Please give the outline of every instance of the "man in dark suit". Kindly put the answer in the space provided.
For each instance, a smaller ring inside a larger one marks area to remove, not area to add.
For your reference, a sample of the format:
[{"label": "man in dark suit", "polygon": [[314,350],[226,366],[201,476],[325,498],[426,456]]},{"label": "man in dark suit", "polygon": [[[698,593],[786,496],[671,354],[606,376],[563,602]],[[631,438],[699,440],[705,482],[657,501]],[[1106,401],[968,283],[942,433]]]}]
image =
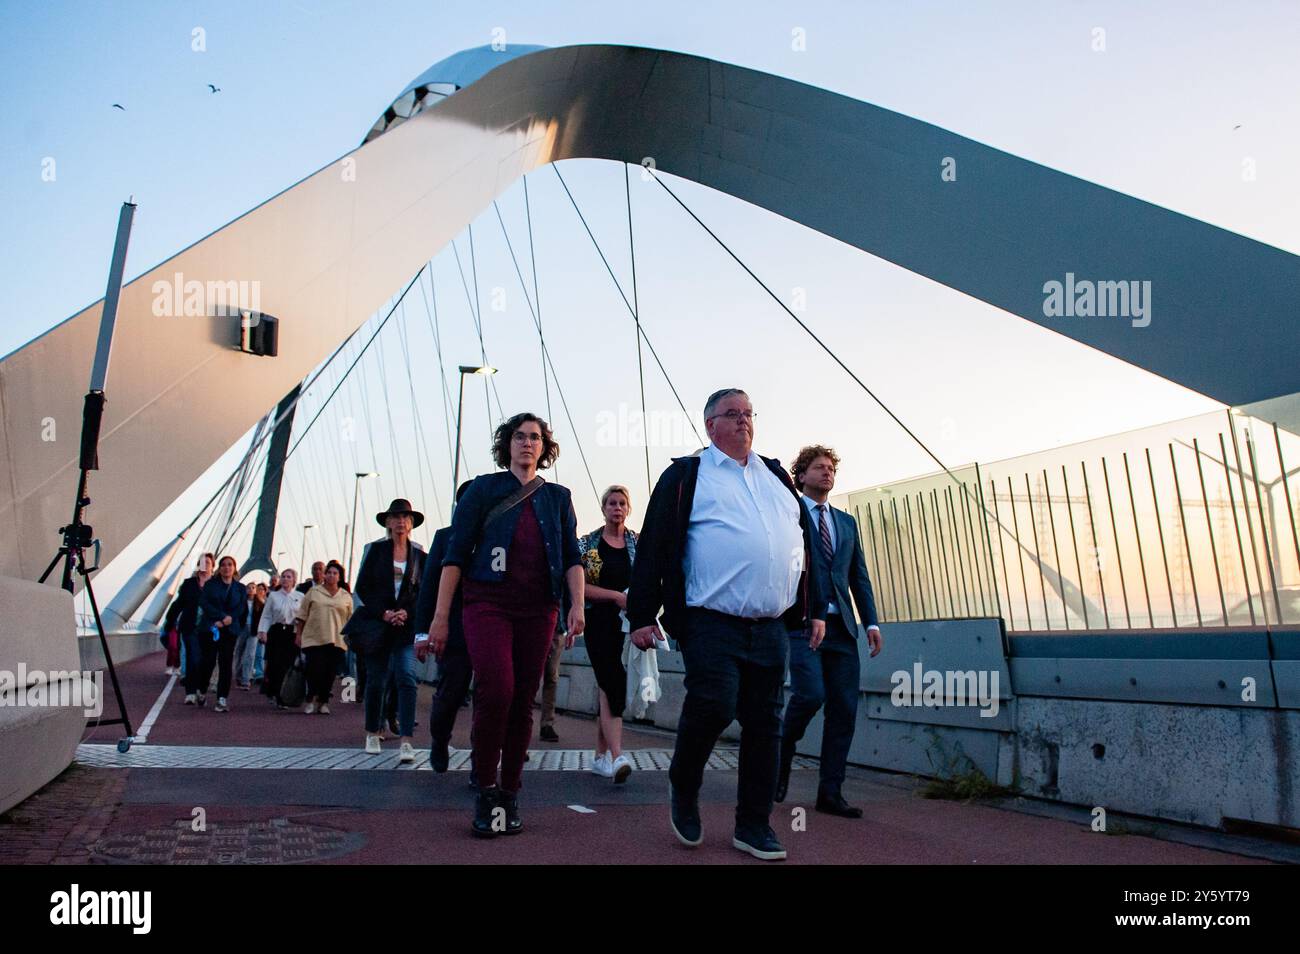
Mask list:
[{"label": "man in dark suit", "polygon": [[[450,754],[449,745],[456,717],[469,689],[473,674],[463,628],[461,594],[458,590],[454,598],[450,613],[448,642],[439,656],[439,683],[431,706],[430,727],[433,739],[431,750],[431,765],[436,773],[448,771]],[[442,565],[451,533],[450,526],[437,530],[432,541],[415,613],[416,653],[418,659],[423,663],[429,652],[437,650],[426,640],[437,603]],[[465,481],[457,488],[456,497],[458,502],[472,481]]]},{"label": "man in dark suit", "polygon": [[322,585],[324,581],[325,563],[322,561],[317,561],[311,565],[311,574],[310,578],[304,581],[297,586],[297,591],[304,594],[314,586]]},{"label": "man in dark suit", "polygon": [[817,444],[801,449],[791,469],[810,517],[813,540],[812,567],[829,599],[824,640],[799,630],[790,631],[790,701],[785,713],[776,801],[785,801],[796,746],[816,712],[825,705],[819,787],[815,810],[847,818],[861,818],[862,810],[847,803],[841,791],[854,730],[860,685],[860,665],[857,641],[858,621],[854,614],[854,603],[864,624],[872,658],[879,653],[882,645],[873,593],[866,567],[857,524],[853,517],[828,505],[839,459],[832,449]]}]

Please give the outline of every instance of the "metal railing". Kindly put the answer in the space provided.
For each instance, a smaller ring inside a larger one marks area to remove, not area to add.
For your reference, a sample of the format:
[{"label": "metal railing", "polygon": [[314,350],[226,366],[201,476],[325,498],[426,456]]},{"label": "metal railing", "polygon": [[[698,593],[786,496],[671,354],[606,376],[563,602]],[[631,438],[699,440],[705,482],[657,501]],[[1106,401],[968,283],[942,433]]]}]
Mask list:
[{"label": "metal railing", "polygon": [[1296,505],[1300,500],[1300,436],[1245,414],[1214,413],[985,465],[973,465],[938,474],[838,496],[835,501],[857,519],[881,617],[892,621],[1001,615],[1011,631],[1095,630],[1270,626],[1300,624],[1300,542]]}]

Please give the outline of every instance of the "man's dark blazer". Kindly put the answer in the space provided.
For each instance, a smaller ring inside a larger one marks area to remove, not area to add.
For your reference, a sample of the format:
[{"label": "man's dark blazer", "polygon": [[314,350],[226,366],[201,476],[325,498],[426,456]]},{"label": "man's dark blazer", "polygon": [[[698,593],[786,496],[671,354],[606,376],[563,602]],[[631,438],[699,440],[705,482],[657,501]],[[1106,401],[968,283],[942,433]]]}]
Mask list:
[{"label": "man's dark blazer", "polygon": [[[436,531],[426,560],[424,576],[420,588],[414,619],[414,630],[416,634],[429,632],[437,604],[442,566],[451,534],[451,527],[445,527]],[[462,594],[458,586],[450,610],[448,648],[464,648],[465,642],[462,614]]]},{"label": "man's dark blazer", "polygon": [[387,626],[385,642],[388,647],[407,644],[413,640],[415,632],[414,622],[420,587],[428,556],[420,546],[408,538],[407,564],[398,593],[394,595],[392,570],[393,548],[391,539],[385,538],[367,544],[356,579],[354,591],[362,604],[354,615],[364,620],[381,620],[385,611],[403,609],[408,613],[408,622],[401,626]]},{"label": "man's dark blazer", "polygon": [[[809,514],[814,568],[822,580],[827,599],[834,603],[850,633],[856,638],[858,634],[858,619],[854,612],[855,602],[864,627],[879,625],[872,586],[867,571],[857,523],[851,515],[828,505],[828,515],[834,520],[835,544],[833,559],[828,571],[826,558],[821,545],[820,534],[816,514]],[[800,505],[807,510],[807,505],[801,498]]]}]

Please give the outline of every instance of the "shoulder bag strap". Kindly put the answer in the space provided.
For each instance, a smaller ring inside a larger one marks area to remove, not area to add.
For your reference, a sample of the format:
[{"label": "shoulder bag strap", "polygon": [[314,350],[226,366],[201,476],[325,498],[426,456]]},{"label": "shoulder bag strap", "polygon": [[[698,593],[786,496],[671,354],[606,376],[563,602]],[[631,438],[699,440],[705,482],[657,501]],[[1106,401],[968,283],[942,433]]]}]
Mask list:
[{"label": "shoulder bag strap", "polygon": [[535,476],[532,480],[522,485],[515,491],[492,508],[484,518],[482,528],[486,529],[495,520],[533,495],[545,482],[540,476]]}]

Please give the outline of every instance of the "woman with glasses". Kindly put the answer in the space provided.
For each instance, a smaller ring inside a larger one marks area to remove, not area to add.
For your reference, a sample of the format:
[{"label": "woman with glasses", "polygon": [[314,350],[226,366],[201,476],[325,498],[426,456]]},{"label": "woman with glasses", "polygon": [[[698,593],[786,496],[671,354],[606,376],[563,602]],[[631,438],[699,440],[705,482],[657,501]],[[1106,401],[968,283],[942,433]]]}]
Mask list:
[{"label": "woman with glasses", "polygon": [[471,751],[478,790],[472,832],[482,838],[523,831],[517,798],[533,722],[532,707],[556,627],[562,595],[569,598],[566,645],[570,646],[585,627],[583,572],[576,535],[576,519],[569,489],[543,480],[537,472],[552,466],[560,451],[546,420],[526,411],[509,418],[494,431],[493,456],[501,471],[476,477],[455,509],[430,632],[431,650],[441,659],[449,637],[451,604],[459,586],[463,600],[462,618],[475,678]]}]

